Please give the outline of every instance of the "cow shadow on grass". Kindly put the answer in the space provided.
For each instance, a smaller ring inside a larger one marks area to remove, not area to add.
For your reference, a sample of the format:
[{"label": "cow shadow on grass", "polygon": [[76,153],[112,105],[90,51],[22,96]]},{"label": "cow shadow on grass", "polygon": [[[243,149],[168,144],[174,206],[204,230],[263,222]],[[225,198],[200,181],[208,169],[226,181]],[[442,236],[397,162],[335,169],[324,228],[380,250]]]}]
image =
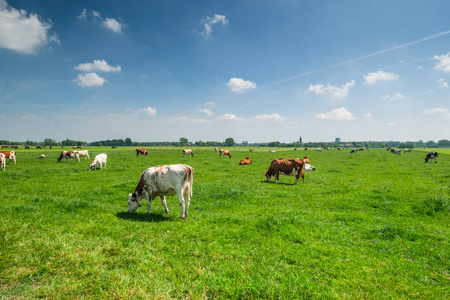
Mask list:
[{"label": "cow shadow on grass", "polygon": [[136,213],[120,212],[116,214],[117,217],[127,221],[148,222],[158,222],[169,221],[172,219],[162,216],[164,215],[151,213],[148,216],[145,212],[143,213]]},{"label": "cow shadow on grass", "polygon": [[259,181],[262,183],[269,184],[284,185],[289,186],[293,186],[297,184],[291,183],[282,183],[284,182],[277,183],[273,181],[268,181],[270,182],[263,180]]}]

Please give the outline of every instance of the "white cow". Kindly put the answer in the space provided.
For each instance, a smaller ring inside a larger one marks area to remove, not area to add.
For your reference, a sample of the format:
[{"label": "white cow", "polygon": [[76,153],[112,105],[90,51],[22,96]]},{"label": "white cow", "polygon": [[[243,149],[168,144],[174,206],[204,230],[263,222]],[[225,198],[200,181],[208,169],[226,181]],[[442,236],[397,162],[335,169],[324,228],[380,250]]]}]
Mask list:
[{"label": "white cow", "polygon": [[90,159],[89,155],[88,150],[82,150],[78,151],[73,151],[77,153],[78,153],[79,157],[83,157],[86,159],[84,160],[89,159]]},{"label": "white cow", "polygon": [[46,158],[45,154],[41,154],[38,158],[39,159],[45,159]]},{"label": "white cow", "polygon": [[181,208],[181,217],[182,219],[186,218],[192,194],[192,189],[194,173],[194,169],[188,165],[180,164],[176,164],[174,165],[162,165],[153,167],[146,170],[141,174],[138,184],[133,194],[129,194],[128,205],[128,212],[130,213],[135,212],[138,208],[142,206],[142,198],[146,197],[148,206],[146,214],[149,214],[152,202],[157,196],[159,196],[167,214],[170,210],[167,208],[165,196],[168,196],[176,194]]},{"label": "white cow", "polygon": [[106,169],[107,158],[107,154],[103,153],[102,153],[100,154],[99,154],[95,157],[93,162],[91,163],[89,167],[89,171],[93,170],[99,165],[101,170],[104,166]]},{"label": "white cow", "polygon": [[5,171],[6,165],[6,158],[5,154],[1,153],[0,154],[0,170],[2,167],[4,172]]}]

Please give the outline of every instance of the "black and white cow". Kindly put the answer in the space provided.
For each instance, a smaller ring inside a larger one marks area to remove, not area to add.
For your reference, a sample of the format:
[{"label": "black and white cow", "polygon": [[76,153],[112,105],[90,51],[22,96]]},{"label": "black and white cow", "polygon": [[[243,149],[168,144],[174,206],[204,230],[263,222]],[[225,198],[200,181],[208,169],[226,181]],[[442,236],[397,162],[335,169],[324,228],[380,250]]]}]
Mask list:
[{"label": "black and white cow", "polygon": [[182,219],[186,218],[192,193],[192,189],[194,173],[194,169],[188,165],[180,164],[175,165],[162,165],[153,167],[146,170],[141,174],[138,184],[133,194],[129,194],[128,205],[128,212],[130,213],[135,212],[138,208],[142,206],[142,198],[146,197],[148,206],[146,214],[149,214],[152,202],[157,196],[159,196],[167,214],[170,210],[167,208],[165,196],[168,196],[176,194],[181,208],[181,217]]},{"label": "black and white cow", "polygon": [[429,152],[426,157],[425,159],[425,163],[426,163],[430,160],[434,159],[436,164],[437,162],[438,153],[436,152]]}]

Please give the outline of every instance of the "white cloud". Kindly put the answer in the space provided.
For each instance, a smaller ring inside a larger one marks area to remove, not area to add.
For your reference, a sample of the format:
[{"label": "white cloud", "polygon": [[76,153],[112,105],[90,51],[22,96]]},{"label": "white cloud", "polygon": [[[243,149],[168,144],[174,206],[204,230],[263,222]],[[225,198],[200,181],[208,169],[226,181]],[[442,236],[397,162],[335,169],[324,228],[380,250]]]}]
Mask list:
[{"label": "white cloud", "polygon": [[89,16],[94,23],[96,23],[100,22],[101,25],[107,29],[117,34],[122,34],[123,29],[127,25],[121,21],[114,18],[103,18],[99,12],[93,10],[90,14],[86,9],[83,9],[83,10],[79,16],[77,16],[78,19],[87,21]]},{"label": "white cloud", "polygon": [[340,99],[342,99],[348,96],[349,90],[351,87],[355,86],[355,82],[356,81],[352,80],[351,81],[345,84],[340,87],[336,86],[332,86],[329,82],[326,87],[322,84],[314,85],[310,85],[308,89],[308,92],[312,92],[316,94],[321,94],[330,95],[335,98]]},{"label": "white cloud", "polygon": [[398,125],[398,123],[396,122],[389,122],[385,124],[388,126],[392,126],[393,127]]},{"label": "white cloud", "polygon": [[426,114],[445,114],[449,112],[449,110],[445,108],[432,108],[434,109],[430,109],[424,110],[425,115]]},{"label": "white cloud", "polygon": [[212,25],[218,23],[223,23],[221,24],[225,26],[229,23],[227,19],[226,20],[226,16],[215,14],[213,18],[209,17],[201,21],[204,23],[204,28],[201,34],[206,37],[210,37],[210,36],[212,32]]},{"label": "white cloud", "polygon": [[103,60],[94,60],[93,63],[86,63],[80,64],[74,69],[79,70],[85,72],[94,72],[98,71],[105,72],[120,72],[122,68],[118,65],[115,67],[109,65],[106,61],[102,59]]},{"label": "white cloud", "polygon": [[154,116],[158,113],[157,112],[156,108],[153,108],[149,106],[150,107],[143,108],[139,108],[139,112],[143,114],[145,114],[150,116]]},{"label": "white cloud", "polygon": [[50,31],[52,24],[44,21],[37,15],[32,13],[28,14],[25,10],[21,9],[20,11],[9,6],[5,0],[0,0],[0,48],[3,48],[25,54],[31,54],[36,53],[37,49],[51,42],[61,44],[56,34],[51,34]]},{"label": "white cloud", "polygon": [[387,81],[398,80],[398,75],[394,73],[389,73],[379,70],[381,71],[379,71],[375,73],[368,73],[367,75],[363,75],[365,82],[366,85],[373,85],[379,81]]},{"label": "white cloud", "polygon": [[213,115],[213,112],[209,109],[199,109],[199,112],[205,113],[206,115],[211,116]]},{"label": "white cloud", "polygon": [[81,20],[86,20],[87,18],[87,10],[85,9],[83,9],[82,13],[78,16],[76,17]]},{"label": "white cloud", "polygon": [[390,101],[395,101],[400,100],[405,98],[406,97],[402,94],[397,92],[394,96],[388,95],[383,96],[382,99]]},{"label": "white cloud", "polygon": [[419,66],[418,64],[417,69],[422,70],[424,70],[424,67],[420,65]]},{"label": "white cloud", "polygon": [[107,80],[99,76],[95,73],[91,72],[92,73],[88,73],[80,74],[78,75],[77,79],[73,80],[80,86],[85,87],[90,87],[103,86],[103,84],[107,82]]},{"label": "white cloud", "polygon": [[448,88],[448,83],[443,79],[439,79],[437,82],[440,88]]},{"label": "white cloud", "polygon": [[231,78],[227,84],[226,85],[234,92],[242,92],[246,90],[256,89],[257,87],[256,83],[250,81],[246,81],[240,78]]},{"label": "white cloud", "polygon": [[258,115],[254,117],[254,119],[259,120],[270,120],[277,121],[284,120],[287,118],[282,117],[278,114],[274,114],[270,115],[266,114],[261,114],[263,115]]},{"label": "white cloud", "polygon": [[317,119],[328,120],[353,120],[355,119],[353,115],[346,109],[343,107],[339,107],[341,108],[334,109],[327,113],[323,113],[315,115],[316,120]]},{"label": "white cloud", "polygon": [[23,115],[22,114],[21,119],[29,119],[34,120],[41,119],[41,117],[37,115],[33,114],[26,114],[28,115]]},{"label": "white cloud", "polygon": [[102,21],[102,25],[115,33],[120,34],[122,33],[122,29],[124,26],[124,24],[120,22],[113,18],[106,18],[106,19]]},{"label": "white cloud", "polygon": [[373,117],[371,113],[367,113],[362,116],[367,119],[372,119]]},{"label": "white cloud", "polygon": [[223,115],[218,117],[217,119],[220,120],[225,120],[230,121],[237,120],[238,118],[237,116],[229,113],[227,113]]},{"label": "white cloud", "polygon": [[438,61],[435,66],[434,69],[438,70],[442,70],[445,72],[450,72],[450,51],[449,53],[441,55],[440,56],[436,55],[435,54],[434,59],[438,60]]}]

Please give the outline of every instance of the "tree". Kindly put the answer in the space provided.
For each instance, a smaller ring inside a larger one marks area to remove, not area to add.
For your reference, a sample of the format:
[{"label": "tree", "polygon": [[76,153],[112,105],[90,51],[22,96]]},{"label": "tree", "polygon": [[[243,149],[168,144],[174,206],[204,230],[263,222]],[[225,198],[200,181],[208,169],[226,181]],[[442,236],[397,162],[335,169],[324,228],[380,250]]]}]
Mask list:
[{"label": "tree", "polygon": [[230,137],[231,138],[227,138],[224,143],[225,145],[226,146],[231,147],[235,146],[235,143],[234,139]]},{"label": "tree", "polygon": [[126,137],[128,138],[125,139],[125,143],[127,146],[131,146],[132,142],[131,138]]},{"label": "tree", "polygon": [[179,144],[180,146],[184,146],[188,144],[188,139],[183,137],[182,136],[179,140]]},{"label": "tree", "polygon": [[52,139],[46,138],[43,143],[44,146],[50,146],[57,145],[57,142],[56,141]]}]

